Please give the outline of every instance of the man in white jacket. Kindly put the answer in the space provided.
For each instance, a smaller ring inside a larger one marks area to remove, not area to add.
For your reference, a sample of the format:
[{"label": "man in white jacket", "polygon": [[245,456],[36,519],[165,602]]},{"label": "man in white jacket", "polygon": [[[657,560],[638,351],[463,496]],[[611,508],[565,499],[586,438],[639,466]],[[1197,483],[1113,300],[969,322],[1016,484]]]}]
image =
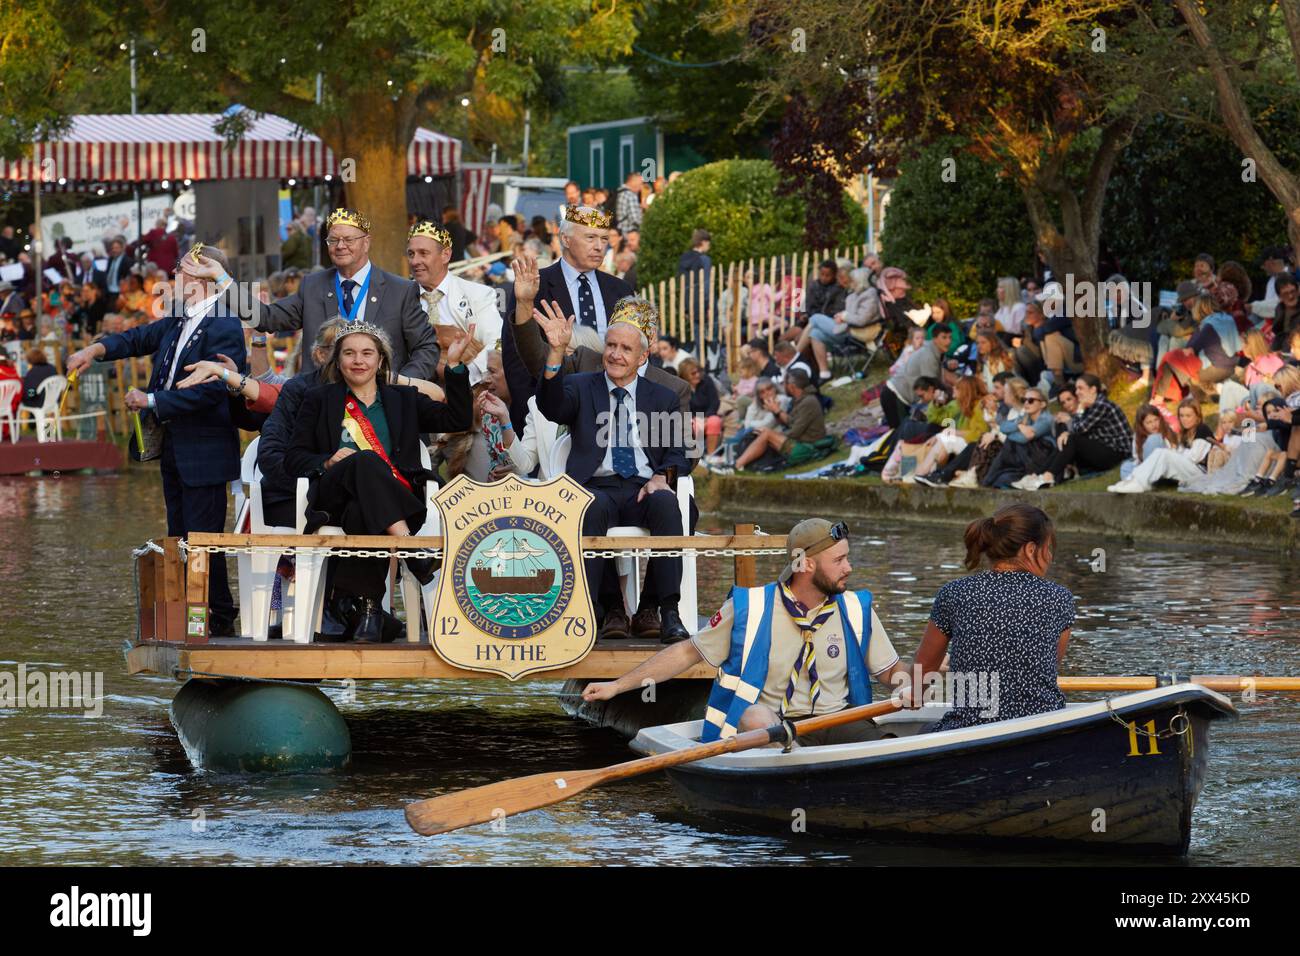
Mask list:
[{"label": "man in white jacket", "polygon": [[495,291],[486,285],[466,281],[448,271],[452,248],[451,234],[442,226],[423,220],[415,224],[408,234],[406,254],[412,277],[419,287],[420,305],[442,342],[449,339],[446,331],[455,328],[466,333],[472,325],[482,349],[468,364],[471,386],[479,384],[487,374],[488,353],[495,350],[501,334],[502,322]]}]

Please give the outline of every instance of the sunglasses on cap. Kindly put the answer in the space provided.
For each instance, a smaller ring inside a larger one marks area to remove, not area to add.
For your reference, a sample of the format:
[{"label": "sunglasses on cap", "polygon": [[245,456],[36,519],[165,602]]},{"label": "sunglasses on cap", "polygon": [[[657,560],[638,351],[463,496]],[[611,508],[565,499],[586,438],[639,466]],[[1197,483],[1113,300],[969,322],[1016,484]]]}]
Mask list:
[{"label": "sunglasses on cap", "polygon": [[832,545],[825,545],[824,542],[828,541],[835,543],[848,538],[849,532],[848,525],[842,521],[834,524],[829,530],[827,536],[805,550],[805,554],[812,555]]}]

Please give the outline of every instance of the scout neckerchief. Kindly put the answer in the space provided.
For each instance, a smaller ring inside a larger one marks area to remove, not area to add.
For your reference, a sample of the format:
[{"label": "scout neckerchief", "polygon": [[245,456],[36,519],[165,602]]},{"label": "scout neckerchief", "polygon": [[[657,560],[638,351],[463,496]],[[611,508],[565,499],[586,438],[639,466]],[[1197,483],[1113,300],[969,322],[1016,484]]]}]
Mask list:
[{"label": "scout neckerchief", "polygon": [[411,484],[399,471],[392,462],[387,452],[377,437],[372,424],[369,420],[360,402],[353,396],[349,394],[345,403],[345,412],[342,423],[343,428],[359,449],[372,451],[379,455],[394,475],[407,489],[411,491]]},{"label": "scout neckerchief", "polygon": [[336,292],[340,313],[345,320],[350,323],[356,320],[374,271],[373,267],[367,273],[365,281],[355,291],[351,309],[344,313],[343,308],[344,296],[338,271],[335,269],[335,280]]},{"label": "scout neckerchief", "polygon": [[782,583],[779,590],[783,605],[793,621],[799,627],[803,641],[802,646],[792,669],[784,696],[781,711],[782,717],[791,706],[797,683],[806,666],[809,682],[810,714],[814,711],[821,689],[816,666],[813,637],[817,629],[821,627],[835,611],[835,604],[828,597],[816,612],[807,610],[794,596],[786,583]]}]

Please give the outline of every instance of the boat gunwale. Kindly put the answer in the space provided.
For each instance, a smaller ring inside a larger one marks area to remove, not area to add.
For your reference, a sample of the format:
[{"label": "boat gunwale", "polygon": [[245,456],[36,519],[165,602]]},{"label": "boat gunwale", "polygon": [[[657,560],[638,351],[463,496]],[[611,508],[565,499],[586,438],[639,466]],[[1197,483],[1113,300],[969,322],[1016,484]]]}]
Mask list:
[{"label": "boat gunwale", "polygon": [[[1013,745],[1060,732],[1071,732],[1124,714],[1151,709],[1152,705],[1169,706],[1194,702],[1209,711],[1207,719],[1237,719],[1238,712],[1228,697],[1193,682],[1127,693],[1102,700],[1069,704],[1062,710],[935,733],[853,743],[799,747],[788,753],[765,747],[713,757],[672,768],[668,772],[726,775],[777,775],[790,772],[823,773],[891,763],[902,763],[959,753],[971,753]],[[633,750],[646,755],[670,752],[699,744],[676,729],[698,726],[701,720],[643,728],[629,744]],[[877,722],[887,724],[915,711],[898,711]]]}]

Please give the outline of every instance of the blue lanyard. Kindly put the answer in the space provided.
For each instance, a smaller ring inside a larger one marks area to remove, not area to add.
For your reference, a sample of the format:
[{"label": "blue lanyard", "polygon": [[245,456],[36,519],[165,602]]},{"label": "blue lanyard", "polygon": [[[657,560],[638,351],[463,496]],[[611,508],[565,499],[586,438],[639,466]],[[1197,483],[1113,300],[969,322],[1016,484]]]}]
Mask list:
[{"label": "blue lanyard", "polygon": [[[367,273],[366,279],[356,291],[351,310],[343,317],[349,323],[353,322],[359,311],[373,274],[373,266]],[[340,313],[342,314],[344,297],[338,272],[336,268],[335,275],[335,283]]]}]

